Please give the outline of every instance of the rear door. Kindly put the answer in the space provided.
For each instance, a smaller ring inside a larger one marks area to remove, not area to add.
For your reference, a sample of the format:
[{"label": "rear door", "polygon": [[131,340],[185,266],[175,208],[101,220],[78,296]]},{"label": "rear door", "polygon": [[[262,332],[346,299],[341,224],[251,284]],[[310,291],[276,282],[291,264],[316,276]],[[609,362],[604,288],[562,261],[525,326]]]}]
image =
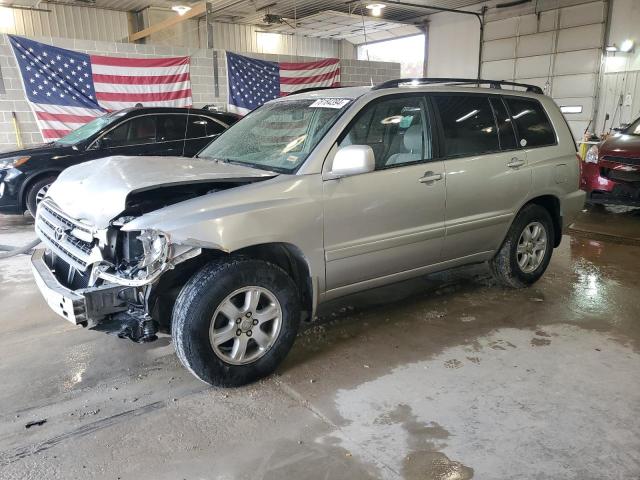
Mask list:
[{"label": "rear door", "polygon": [[528,196],[532,182],[525,151],[518,146],[511,119],[500,97],[477,94],[433,94],[432,99],[439,119],[441,152],[446,173],[446,238],[443,250],[443,261],[480,255],[498,248],[513,218],[515,212]]}]

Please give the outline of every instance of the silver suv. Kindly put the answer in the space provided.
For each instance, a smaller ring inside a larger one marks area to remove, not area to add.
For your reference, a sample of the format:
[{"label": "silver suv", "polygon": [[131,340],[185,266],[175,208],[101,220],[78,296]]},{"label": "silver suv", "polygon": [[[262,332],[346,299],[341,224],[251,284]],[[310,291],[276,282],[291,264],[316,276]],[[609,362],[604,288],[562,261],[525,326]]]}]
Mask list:
[{"label": "silver suv", "polygon": [[394,80],[375,87],[342,88],[302,93],[268,102],[214,140],[195,158],[143,157],[110,157],[75,166],[62,173],[38,208],[36,231],[46,248],[35,252],[32,261],[36,281],[52,309],[71,322],[144,343],[155,339],[158,331],[171,333],[179,359],[196,377],[209,384],[229,386],[248,383],[273,372],[292,347],[301,319],[312,318],[318,304],[354,292],[461,265],[487,261],[498,282],[511,288],[525,287],[537,281],[544,272],[566,226],[584,204],[584,192],[579,190],[579,169],[573,137],[559,109],[538,87],[504,82],[451,79]]}]

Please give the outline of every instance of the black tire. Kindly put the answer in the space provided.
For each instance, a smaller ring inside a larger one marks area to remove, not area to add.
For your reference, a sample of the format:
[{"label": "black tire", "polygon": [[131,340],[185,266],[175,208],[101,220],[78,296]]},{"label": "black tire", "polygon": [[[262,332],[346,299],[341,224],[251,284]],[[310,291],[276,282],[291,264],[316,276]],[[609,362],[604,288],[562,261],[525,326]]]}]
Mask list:
[{"label": "black tire", "polygon": [[26,197],[26,205],[28,210],[31,215],[35,218],[36,214],[37,204],[37,195],[40,190],[44,187],[49,186],[56,180],[57,176],[49,176],[36,181],[30,186],[27,192]]},{"label": "black tire", "polygon": [[[192,276],[184,286],[178,296],[173,310],[172,335],[177,355],[182,364],[198,378],[205,383],[216,386],[241,386],[255,381],[272,373],[287,355],[293,344],[298,331],[300,320],[300,300],[295,284],[285,271],[273,264],[264,261],[238,257],[210,262]],[[255,286],[267,289],[278,299],[282,312],[282,323],[276,341],[262,356],[251,363],[243,365],[237,365],[226,362],[215,353],[209,338],[209,331],[213,315],[220,304],[233,292],[246,286]]]},{"label": "black tire", "polygon": [[[513,222],[503,244],[489,264],[494,278],[504,286],[512,288],[522,288],[533,284],[542,276],[549,264],[552,254],[555,236],[552,218],[546,209],[536,204],[528,204],[520,211]],[[546,232],[547,244],[542,261],[535,270],[528,272],[523,271],[517,261],[517,244],[526,226],[533,222],[537,222],[544,226]]]}]

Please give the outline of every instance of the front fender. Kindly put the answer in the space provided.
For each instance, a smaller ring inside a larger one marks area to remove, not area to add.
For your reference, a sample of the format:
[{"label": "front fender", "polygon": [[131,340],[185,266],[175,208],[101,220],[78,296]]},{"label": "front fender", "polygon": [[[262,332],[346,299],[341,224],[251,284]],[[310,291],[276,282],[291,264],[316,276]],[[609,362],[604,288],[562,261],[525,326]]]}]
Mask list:
[{"label": "front fender", "polygon": [[311,275],[322,289],[324,285],[323,214],[322,203],[322,180],[319,174],[309,175],[282,175],[270,180],[250,184],[210,194],[166,207],[139,217],[121,228],[126,231],[150,229],[161,230],[169,236],[171,243],[209,249],[220,250],[229,253],[251,246],[272,243],[284,243],[292,245],[301,251],[308,263]]}]

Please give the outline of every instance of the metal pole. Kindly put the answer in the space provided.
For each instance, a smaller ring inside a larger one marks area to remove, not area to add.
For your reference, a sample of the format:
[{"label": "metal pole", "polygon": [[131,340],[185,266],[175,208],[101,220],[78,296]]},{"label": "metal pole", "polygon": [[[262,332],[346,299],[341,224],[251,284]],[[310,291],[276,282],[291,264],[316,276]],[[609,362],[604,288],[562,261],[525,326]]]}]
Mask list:
[{"label": "metal pole", "polygon": [[478,61],[477,76],[478,81],[481,77],[481,71],[482,61],[483,49],[484,27],[484,18],[486,11],[488,7],[483,5],[481,12],[481,16],[477,17],[480,23],[479,47]]},{"label": "metal pole", "polygon": [[207,37],[206,35],[207,42],[206,49],[213,49],[213,65],[214,87],[214,97],[217,99],[220,95],[219,75],[218,64],[218,55],[215,49],[214,33],[214,29],[210,15],[212,7],[212,4],[208,2],[206,5],[205,15],[206,31]]}]

